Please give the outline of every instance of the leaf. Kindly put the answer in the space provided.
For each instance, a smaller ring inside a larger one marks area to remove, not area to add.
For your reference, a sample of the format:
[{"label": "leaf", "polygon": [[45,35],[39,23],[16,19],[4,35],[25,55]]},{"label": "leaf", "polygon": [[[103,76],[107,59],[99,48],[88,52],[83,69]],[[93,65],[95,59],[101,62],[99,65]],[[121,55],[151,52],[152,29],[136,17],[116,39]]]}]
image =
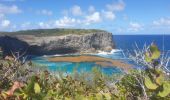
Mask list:
[{"label": "leaf", "polygon": [[71,98],[67,97],[63,98],[66,100],[73,100]]},{"label": "leaf", "polygon": [[145,85],[148,89],[154,90],[159,86],[157,85],[151,81],[151,79],[147,76],[146,76],[144,81]]},{"label": "leaf", "polygon": [[150,46],[150,50],[152,54],[151,58],[154,59],[158,59],[160,56],[160,52],[158,48],[155,44],[153,44]]},{"label": "leaf", "polygon": [[104,96],[106,100],[111,100],[111,94],[107,93],[103,93]]},{"label": "leaf", "polygon": [[75,100],[87,100],[87,99],[84,95],[78,94],[76,94]]},{"label": "leaf", "polygon": [[163,97],[165,97],[169,95],[170,93],[170,82],[166,81],[168,82],[163,83],[163,91],[160,91],[158,94],[158,96]]},{"label": "leaf", "polygon": [[145,53],[145,58],[146,62],[152,62],[152,58],[150,56],[148,52]]},{"label": "leaf", "polygon": [[96,99],[98,100],[102,100],[103,99],[103,95],[101,93],[97,93],[96,95]]},{"label": "leaf", "polygon": [[3,92],[0,94],[4,97],[2,98],[7,98],[8,96],[6,92]]},{"label": "leaf", "polygon": [[150,52],[146,52],[145,54],[145,58],[146,62],[153,62],[151,61],[155,60],[159,58],[161,53],[158,48],[155,44],[152,44],[149,49],[150,49]]},{"label": "leaf", "polygon": [[161,74],[160,73],[159,77],[156,78],[156,83],[160,85],[162,85],[162,84],[164,80],[164,76]]},{"label": "leaf", "polygon": [[34,92],[36,93],[40,93],[40,87],[38,83],[36,82],[34,85]]},{"label": "leaf", "polygon": [[30,94],[31,93],[33,92],[35,79],[36,79],[35,76],[32,76],[30,82],[29,80],[28,84],[26,88],[26,92]]},{"label": "leaf", "polygon": [[27,94],[23,93],[23,99],[25,99],[29,96]]}]

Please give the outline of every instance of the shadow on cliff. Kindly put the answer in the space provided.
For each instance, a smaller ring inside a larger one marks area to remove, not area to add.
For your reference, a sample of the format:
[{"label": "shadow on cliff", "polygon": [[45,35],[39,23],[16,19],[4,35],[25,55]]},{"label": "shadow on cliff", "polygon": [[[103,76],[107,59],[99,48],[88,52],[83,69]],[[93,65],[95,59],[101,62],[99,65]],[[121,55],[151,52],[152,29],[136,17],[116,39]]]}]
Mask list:
[{"label": "shadow on cliff", "polygon": [[12,51],[14,53],[18,52],[21,53],[25,53],[26,56],[28,49],[29,45],[27,43],[20,40],[14,37],[6,36],[1,36],[0,39],[0,45],[2,48],[4,52],[3,51],[4,56],[9,55],[11,55]]},{"label": "shadow on cliff", "polygon": [[62,54],[76,53],[77,51],[77,49],[76,48],[66,47],[60,47],[50,50],[49,48],[43,49],[46,47],[42,46],[36,46],[38,45],[31,46],[26,42],[23,41],[14,37],[8,36],[0,36],[0,48],[1,46],[4,52],[4,56],[9,55],[11,55],[11,52],[15,53],[18,52],[21,54],[25,53],[25,55],[31,55],[38,56],[47,55]]},{"label": "shadow on cliff", "polygon": [[42,56],[43,55],[48,55],[63,54],[69,54],[78,52],[76,48],[68,47],[59,47],[54,49],[50,49],[48,48],[44,49],[45,47],[46,46],[41,46],[33,45],[35,46],[30,46],[29,50],[29,54],[34,55]]}]

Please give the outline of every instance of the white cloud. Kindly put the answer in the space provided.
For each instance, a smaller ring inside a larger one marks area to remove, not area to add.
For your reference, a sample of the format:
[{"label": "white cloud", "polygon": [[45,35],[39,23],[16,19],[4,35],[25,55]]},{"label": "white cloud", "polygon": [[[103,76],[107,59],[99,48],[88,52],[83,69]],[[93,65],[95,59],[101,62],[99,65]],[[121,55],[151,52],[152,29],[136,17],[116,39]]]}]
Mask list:
[{"label": "white cloud", "polygon": [[149,30],[154,31],[156,33],[162,33],[167,34],[165,33],[170,33],[170,17],[163,17],[161,18],[160,18],[156,20],[154,20],[150,26]]},{"label": "white cloud", "polygon": [[[38,24],[40,28],[50,28],[50,24],[52,23],[46,22],[48,23],[43,22],[39,22]],[[52,27],[52,26],[51,25],[51,27]]]},{"label": "white cloud", "polygon": [[74,19],[76,18],[71,18],[64,16],[64,17],[60,19],[55,21],[55,26],[61,27],[65,27],[74,26],[77,24],[81,23],[80,20]]},{"label": "white cloud", "polygon": [[124,4],[123,0],[119,0],[117,3],[113,2],[112,4],[107,4],[106,7],[109,11],[120,11],[124,10],[125,6],[125,2]]},{"label": "white cloud", "polygon": [[144,25],[140,23],[136,22],[130,22],[126,25],[124,26],[119,26],[115,27],[114,31],[118,33],[124,34],[127,33],[131,33],[129,34],[140,32],[144,30]]},{"label": "white cloud", "polygon": [[8,20],[3,20],[2,19],[1,24],[0,26],[4,28],[9,27],[10,23],[10,21]]},{"label": "white cloud", "polygon": [[93,14],[86,16],[85,24],[90,25],[88,24],[95,23],[101,22],[102,18],[101,20],[101,16],[99,12],[94,12]]},{"label": "white cloud", "polygon": [[52,28],[61,27],[59,28],[63,27],[61,28],[68,27],[73,27],[77,25],[83,23],[78,19],[73,18],[65,16],[61,18],[53,21],[44,22],[40,22],[38,25],[41,27],[39,28]]},{"label": "white cloud", "polygon": [[131,22],[130,21],[129,26],[127,31],[132,32],[137,32],[142,30],[143,29],[142,25],[136,22]]},{"label": "white cloud", "polygon": [[45,9],[37,11],[38,15],[39,14],[50,16],[54,13],[53,12],[49,10]]},{"label": "white cloud", "polygon": [[95,7],[93,6],[89,6],[88,11],[90,13],[94,13],[95,11]]},{"label": "white cloud", "polygon": [[21,25],[21,26],[23,29],[27,28],[31,26],[31,22],[26,22]]},{"label": "white cloud", "polygon": [[83,14],[82,10],[81,10],[80,6],[76,5],[74,6],[70,9],[71,13],[75,16],[79,16]]},{"label": "white cloud", "polygon": [[19,7],[15,5],[9,6],[1,4],[0,5],[0,13],[5,14],[15,14],[23,12],[18,8]]},{"label": "white cloud", "polygon": [[153,25],[160,26],[170,26],[170,18],[160,18],[160,19],[153,21]]},{"label": "white cloud", "polygon": [[[92,26],[92,24],[101,23],[104,21],[108,20],[111,21],[115,19],[116,17],[116,11],[122,11],[125,7],[125,2],[124,4],[123,0],[118,0],[118,2],[114,2],[106,5],[106,8],[102,9],[94,9],[96,8],[92,5],[86,8],[88,9],[84,10],[86,11],[82,10],[81,6],[77,5],[73,5],[71,8],[63,10],[62,13],[64,16],[60,18],[56,19],[53,19],[45,21],[32,23],[27,22],[16,26],[18,27],[22,29],[22,28],[27,29],[35,27],[36,28],[48,28],[65,27],[79,27],[83,26],[88,27],[87,25]],[[23,11],[17,7],[19,6],[13,5],[12,6],[10,5],[2,4],[0,3],[0,22],[2,25],[2,21],[1,20],[9,20],[4,16],[7,16],[9,14],[15,14],[20,13]],[[50,16],[53,15],[53,12],[49,10],[45,9],[36,10],[33,13]],[[12,25],[10,21],[9,22],[4,22],[4,25],[3,26],[8,26],[9,23],[10,27],[16,23],[12,23]],[[10,2],[19,1],[26,1],[24,0],[2,0],[5,1],[12,1]],[[33,10],[32,8],[31,12]],[[5,24],[6,23],[6,25]]]},{"label": "white cloud", "polygon": [[108,20],[114,20],[116,17],[116,15],[111,11],[102,11],[104,17]]},{"label": "white cloud", "polygon": [[57,27],[62,28],[66,28],[81,27],[86,25],[90,25],[91,24],[100,22],[102,20],[99,12],[94,12],[93,14],[85,16],[85,18],[78,19],[65,16],[59,19],[51,21],[45,22],[39,22],[38,24],[40,28],[55,28]]},{"label": "white cloud", "polygon": [[[54,19],[46,21],[41,21],[37,23],[34,25],[33,23],[29,23],[29,22],[21,24],[19,27],[21,28],[28,29],[33,27],[40,28],[55,28],[60,27],[65,28],[69,28],[78,27],[76,28],[83,27],[88,27],[88,25],[91,26],[93,24],[101,23],[102,21],[107,20],[114,20],[116,17],[116,12],[114,11],[120,11],[124,9],[125,5],[125,3],[121,0],[118,1],[118,2],[106,5],[107,9],[97,11],[93,5],[89,6],[86,11],[82,11],[81,7],[77,5],[75,5],[68,9],[63,10],[62,13],[64,16],[60,18],[56,19]],[[53,14],[53,12],[49,10],[45,9],[41,10],[38,10],[36,13],[38,14],[47,15],[49,16]],[[17,12],[17,10],[13,10],[13,12],[17,13],[21,12],[21,10],[16,6],[13,8],[20,10]],[[4,7],[2,8],[6,8],[8,7]],[[1,12],[1,8],[0,10]],[[135,27],[134,25],[133,27]],[[137,29],[137,26],[136,27]]]},{"label": "white cloud", "polygon": [[0,13],[0,31],[7,29],[9,29],[11,25],[11,21],[5,18],[7,17],[2,13]]}]

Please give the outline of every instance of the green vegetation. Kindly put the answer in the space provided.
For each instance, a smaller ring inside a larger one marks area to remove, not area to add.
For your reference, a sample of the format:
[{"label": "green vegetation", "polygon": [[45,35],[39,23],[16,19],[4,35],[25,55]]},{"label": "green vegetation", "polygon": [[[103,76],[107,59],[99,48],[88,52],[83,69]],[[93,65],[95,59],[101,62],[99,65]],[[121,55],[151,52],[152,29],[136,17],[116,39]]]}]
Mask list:
[{"label": "green vegetation", "polygon": [[3,55],[1,51],[0,52],[0,59],[1,59]]},{"label": "green vegetation", "polygon": [[28,100],[143,100],[170,100],[170,80],[169,76],[164,68],[165,67],[160,60],[160,52],[156,45],[152,44],[144,52],[140,52],[141,56],[139,55],[133,55],[134,59],[142,56],[143,60],[140,61],[146,68],[142,70],[132,70],[128,73],[123,75],[119,75],[107,76],[103,74],[95,67],[91,73],[81,73],[75,72],[69,75],[66,75],[62,73],[52,73],[41,69],[41,71],[33,67],[33,65],[29,62],[24,63],[15,59],[13,60],[0,60],[0,70],[1,68],[0,74],[0,78],[2,78],[0,84],[0,88],[1,92],[0,95],[0,99],[4,99],[11,100],[9,99]]},{"label": "green vegetation", "polygon": [[2,59],[3,54],[2,49],[0,46],[0,59]]},{"label": "green vegetation", "polygon": [[14,35],[32,35],[41,37],[42,36],[58,36],[71,34],[75,34],[80,35],[90,33],[101,32],[105,32],[104,30],[94,29],[63,29],[65,28],[61,29],[63,28],[60,28],[56,29],[38,29],[28,30],[13,32],[0,32],[0,34],[4,34],[9,35],[9,34]]}]

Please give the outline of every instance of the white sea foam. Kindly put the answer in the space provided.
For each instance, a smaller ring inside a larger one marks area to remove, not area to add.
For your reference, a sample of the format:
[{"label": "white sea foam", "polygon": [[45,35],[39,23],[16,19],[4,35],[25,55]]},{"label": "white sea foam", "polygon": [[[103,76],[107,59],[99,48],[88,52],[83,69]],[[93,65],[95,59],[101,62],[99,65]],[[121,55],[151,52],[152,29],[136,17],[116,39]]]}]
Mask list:
[{"label": "white sea foam", "polygon": [[112,54],[118,52],[123,52],[123,50],[119,49],[112,49],[110,53]]},{"label": "white sea foam", "polygon": [[[111,55],[113,56],[115,54],[122,54],[123,52],[123,50],[119,49],[113,49],[109,52],[107,52],[99,50],[97,53],[88,53],[86,54],[92,55],[105,56],[110,56],[108,55],[112,56]],[[80,55],[82,54],[57,54],[55,55],[45,55],[42,57],[54,57],[67,56]]]},{"label": "white sea foam", "polygon": [[112,59],[127,59],[123,51],[124,50],[118,49],[112,49],[110,52],[98,51],[99,52],[95,54],[91,54],[94,55],[99,56]]},{"label": "white sea foam", "polygon": [[106,55],[113,54],[119,52],[124,52],[122,50],[118,49],[112,49],[111,52],[100,51],[99,50],[97,54],[102,55]]},{"label": "white sea foam", "polygon": [[65,55],[54,54],[56,55],[43,55],[43,57],[54,57],[63,56]]}]

